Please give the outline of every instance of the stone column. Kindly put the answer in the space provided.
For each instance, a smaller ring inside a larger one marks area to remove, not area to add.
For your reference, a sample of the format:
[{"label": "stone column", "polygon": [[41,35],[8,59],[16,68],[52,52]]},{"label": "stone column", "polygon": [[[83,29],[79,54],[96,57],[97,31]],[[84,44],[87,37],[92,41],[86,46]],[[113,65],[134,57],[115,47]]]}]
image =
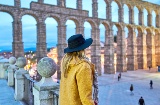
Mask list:
[{"label": "stone column", "polygon": [[137,42],[137,57],[138,65],[138,69],[147,69],[148,68],[147,63],[147,53],[146,40],[146,36],[144,32],[139,31],[138,33]]},{"label": "stone column", "polygon": [[126,38],[125,37],[125,33],[124,29],[120,29],[120,26],[117,33],[117,47],[116,51],[117,53],[117,62],[116,71],[120,72],[124,72],[127,71],[126,66],[126,46],[125,42]]},{"label": "stone column", "polygon": [[20,56],[24,56],[24,51],[22,39],[22,24],[21,20],[16,20],[12,22],[13,30],[13,38],[12,47],[13,51],[11,52],[13,52],[13,56],[17,57],[16,58]]},{"label": "stone column", "polygon": [[14,74],[17,69],[19,69],[15,66],[16,60],[16,58],[14,57],[10,57],[9,60],[9,64],[10,64],[7,70],[8,70],[8,86],[14,86],[15,81],[14,80]]},{"label": "stone column", "polygon": [[113,34],[113,30],[111,29],[109,29],[105,31],[105,36],[106,36],[105,40],[104,51],[104,73],[107,74],[114,74],[115,73],[114,62],[114,40],[113,42],[114,39]]},{"label": "stone column", "polygon": [[155,48],[155,34],[154,36],[152,32],[152,50],[151,48],[152,52],[152,68],[153,68],[157,67],[156,62],[156,60],[155,55],[156,57]]},{"label": "stone column", "polygon": [[159,14],[157,15],[156,16],[156,27],[160,28],[160,14]]},{"label": "stone column", "polygon": [[95,63],[95,68],[98,72],[98,75],[101,75],[101,53],[100,38],[100,30],[99,29],[94,27],[91,31],[91,36],[93,40],[93,42],[91,46],[91,61],[94,65]]},{"label": "stone column", "polygon": [[147,22],[148,26],[152,26],[152,14],[150,12],[147,17]]},{"label": "stone column", "polygon": [[58,28],[58,38],[57,51],[58,56],[57,69],[57,78],[60,79],[60,75],[61,75],[60,69],[61,59],[63,58],[64,54],[64,48],[68,47],[67,46],[66,41],[66,25],[59,25]]},{"label": "stone column", "polygon": [[137,70],[138,69],[137,58],[137,52],[136,37],[136,33],[134,29],[133,28],[129,29],[129,31],[127,41],[127,45],[128,43],[127,48],[127,70]]},{"label": "stone column", "polygon": [[34,105],[53,105],[53,101],[54,99],[52,91],[56,91],[54,90],[59,89],[59,84],[58,84],[53,81],[51,76],[56,72],[56,66],[55,62],[50,58],[47,57],[43,58],[38,62],[37,68],[38,72],[42,77],[41,81],[34,84],[33,90],[34,100]]},{"label": "stone column", "polygon": [[14,0],[14,6],[18,8],[21,8],[21,0]]},{"label": "stone column", "polygon": [[84,35],[84,26],[78,26],[80,27],[76,27],[76,34],[80,34]]},{"label": "stone column", "polygon": [[109,3],[106,8],[106,18],[108,21],[112,21],[112,8],[111,3]]},{"label": "stone column", "polygon": [[15,92],[14,96],[15,100],[23,100],[24,96],[25,92],[24,94],[25,88],[25,84],[24,80],[25,82],[24,77],[23,75],[29,73],[25,70],[24,69],[24,68],[26,64],[27,60],[26,62],[26,58],[22,57],[19,57],[16,62],[16,63],[19,68],[20,69],[16,71],[14,76],[15,78]]},{"label": "stone column", "polygon": [[146,43],[147,41],[147,63],[148,65],[146,66],[151,66],[152,68],[156,67],[155,58],[155,50],[154,37],[152,33],[151,32],[147,32]]},{"label": "stone column", "polygon": [[66,0],[57,0],[57,5],[62,7],[66,7]]},{"label": "stone column", "polygon": [[38,0],[38,3],[44,3],[44,0]]},{"label": "stone column", "polygon": [[159,61],[160,55],[160,33],[158,32],[156,32],[155,35],[155,50],[156,58],[155,56],[156,60],[156,65],[159,65],[160,67],[160,59]]},{"label": "stone column", "polygon": [[129,22],[130,24],[134,24],[134,10],[132,6],[129,10]]},{"label": "stone column", "polygon": [[98,4],[97,0],[92,0],[92,17],[97,18],[98,18]]},{"label": "stone column", "polygon": [[123,6],[119,8],[118,12],[119,18],[119,22],[124,22],[124,10]]},{"label": "stone column", "polygon": [[144,13],[142,9],[140,9],[139,12],[139,25],[144,25]]},{"label": "stone column", "polygon": [[38,61],[42,58],[46,56],[47,56],[47,51],[46,36],[46,26],[44,22],[39,22],[37,25],[37,40],[36,51],[37,49],[36,53],[37,61]]},{"label": "stone column", "polygon": [[82,0],[77,0],[77,4],[76,2],[77,6],[77,9],[82,10]]}]

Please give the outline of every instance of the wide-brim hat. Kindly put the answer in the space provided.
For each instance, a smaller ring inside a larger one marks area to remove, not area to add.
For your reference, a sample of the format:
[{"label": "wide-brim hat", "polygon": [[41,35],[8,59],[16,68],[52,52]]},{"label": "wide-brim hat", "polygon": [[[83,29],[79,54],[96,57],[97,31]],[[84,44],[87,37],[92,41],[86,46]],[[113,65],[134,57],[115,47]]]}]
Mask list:
[{"label": "wide-brim hat", "polygon": [[75,34],[77,35],[72,35],[68,40],[68,47],[64,49],[64,53],[66,53],[78,51],[83,50],[90,46],[91,45],[93,41],[92,38],[87,39],[85,40],[83,36],[81,35],[83,34]]}]

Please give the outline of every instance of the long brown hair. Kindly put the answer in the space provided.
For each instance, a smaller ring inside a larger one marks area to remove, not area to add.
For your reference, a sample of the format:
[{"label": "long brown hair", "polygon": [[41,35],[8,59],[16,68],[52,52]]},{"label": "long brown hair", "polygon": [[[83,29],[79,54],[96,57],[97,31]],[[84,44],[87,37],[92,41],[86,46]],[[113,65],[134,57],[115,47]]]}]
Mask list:
[{"label": "long brown hair", "polygon": [[69,64],[73,57],[78,57],[80,59],[86,59],[85,52],[86,51],[82,50],[80,51],[68,53],[66,53],[62,59],[61,66],[61,73],[62,71],[64,73],[64,77],[67,78],[68,68],[69,68]]}]

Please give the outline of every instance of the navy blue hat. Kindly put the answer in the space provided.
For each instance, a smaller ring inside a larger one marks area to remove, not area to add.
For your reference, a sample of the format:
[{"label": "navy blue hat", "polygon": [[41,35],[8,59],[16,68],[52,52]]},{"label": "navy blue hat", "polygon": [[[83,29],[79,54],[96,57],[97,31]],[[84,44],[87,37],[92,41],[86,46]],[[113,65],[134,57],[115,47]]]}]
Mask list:
[{"label": "navy blue hat", "polygon": [[83,34],[75,34],[77,35],[72,35],[68,40],[68,47],[64,49],[64,53],[66,53],[78,51],[83,50],[90,46],[91,45],[93,41],[92,38],[87,39],[85,40],[83,36],[81,35]]}]

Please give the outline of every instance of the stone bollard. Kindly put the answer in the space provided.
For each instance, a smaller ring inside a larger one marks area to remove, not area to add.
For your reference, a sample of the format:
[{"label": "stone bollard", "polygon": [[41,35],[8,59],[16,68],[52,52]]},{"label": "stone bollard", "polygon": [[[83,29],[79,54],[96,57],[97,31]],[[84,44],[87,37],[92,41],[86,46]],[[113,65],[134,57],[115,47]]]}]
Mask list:
[{"label": "stone bollard", "polygon": [[9,58],[9,62],[10,66],[9,64],[7,71],[8,71],[8,86],[14,86],[14,82],[15,82],[14,78],[14,74],[17,69],[18,69],[15,65],[16,61],[16,58],[15,57],[11,57]]},{"label": "stone bollard", "polygon": [[8,61],[9,63],[8,59],[4,58],[1,58],[0,61],[0,78],[5,79],[6,78],[5,73],[6,71],[4,70],[6,70],[8,66]]},{"label": "stone bollard", "polygon": [[54,82],[55,81],[53,81],[51,76],[56,72],[56,64],[51,58],[45,57],[41,59],[38,63],[37,68],[38,72],[42,77],[41,81],[34,84],[33,90],[34,100],[34,105],[54,105],[53,102],[53,93],[51,91],[58,89],[59,89],[59,84]]},{"label": "stone bollard", "polygon": [[16,63],[19,68],[19,70],[16,70],[15,75],[14,73],[15,81],[15,92],[14,96],[15,100],[23,100],[24,96],[25,84],[24,80],[24,76],[23,75],[28,73],[28,71],[24,70],[24,68],[26,64],[27,60],[26,62],[26,58],[22,57],[19,57],[16,62]]}]

